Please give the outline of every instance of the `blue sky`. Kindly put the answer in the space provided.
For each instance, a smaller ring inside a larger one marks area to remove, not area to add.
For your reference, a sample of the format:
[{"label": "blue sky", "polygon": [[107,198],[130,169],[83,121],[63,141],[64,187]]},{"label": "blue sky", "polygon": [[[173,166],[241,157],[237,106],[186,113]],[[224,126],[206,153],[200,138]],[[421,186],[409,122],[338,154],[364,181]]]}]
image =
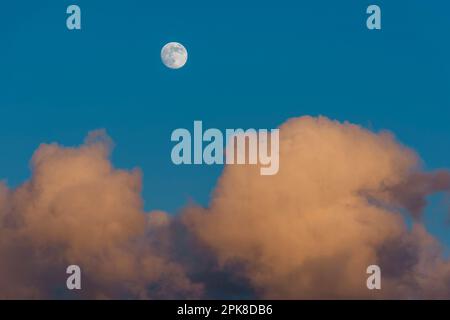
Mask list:
[{"label": "blue sky", "polygon": [[[450,89],[450,28],[450,3],[412,0],[384,1],[247,1],[245,5],[240,1],[103,1],[99,0],[49,1],[17,1],[2,2],[0,14],[0,142],[2,153],[0,160],[0,177],[14,187],[30,177],[29,161],[34,150],[43,142],[58,142],[65,145],[79,145],[89,130],[105,128],[116,144],[112,162],[122,168],[139,167],[143,170],[145,209],[162,209],[175,212],[189,201],[195,201],[205,205],[221,171],[220,167],[195,166],[175,167],[170,160],[170,134],[176,127],[192,128],[193,120],[202,120],[205,127],[226,128],[274,128],[293,116],[322,115],[359,124],[372,130],[389,129],[402,142],[419,152],[427,169],[450,167]],[[179,70],[168,70],[160,61],[160,48],[169,41],[182,42],[190,53],[187,65]],[[445,214],[437,197],[427,216],[427,222],[434,234],[450,245],[450,237]],[[65,27],[66,9],[69,4],[78,4],[82,11],[82,31],[70,31]],[[378,4],[382,10],[382,31],[369,31],[365,26],[368,4]]]}]

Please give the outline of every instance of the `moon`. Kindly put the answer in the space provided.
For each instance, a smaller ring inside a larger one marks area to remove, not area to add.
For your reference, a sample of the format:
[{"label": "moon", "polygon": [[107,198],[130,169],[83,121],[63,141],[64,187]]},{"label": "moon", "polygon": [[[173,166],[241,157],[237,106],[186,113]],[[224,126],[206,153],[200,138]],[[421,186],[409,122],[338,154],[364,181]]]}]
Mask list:
[{"label": "moon", "polygon": [[183,67],[186,63],[188,58],[188,54],[186,48],[181,44],[177,42],[172,42],[165,44],[161,51],[161,59],[165,66],[172,69],[178,69]]}]

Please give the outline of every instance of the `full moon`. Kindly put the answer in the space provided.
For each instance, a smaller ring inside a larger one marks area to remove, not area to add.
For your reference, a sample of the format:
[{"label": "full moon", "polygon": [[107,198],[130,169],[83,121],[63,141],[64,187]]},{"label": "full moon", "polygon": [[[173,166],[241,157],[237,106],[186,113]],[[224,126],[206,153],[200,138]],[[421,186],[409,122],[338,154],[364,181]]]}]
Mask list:
[{"label": "full moon", "polygon": [[188,56],[187,50],[182,44],[175,42],[172,42],[165,44],[161,51],[161,59],[165,66],[172,69],[178,69],[182,67],[186,64]]}]

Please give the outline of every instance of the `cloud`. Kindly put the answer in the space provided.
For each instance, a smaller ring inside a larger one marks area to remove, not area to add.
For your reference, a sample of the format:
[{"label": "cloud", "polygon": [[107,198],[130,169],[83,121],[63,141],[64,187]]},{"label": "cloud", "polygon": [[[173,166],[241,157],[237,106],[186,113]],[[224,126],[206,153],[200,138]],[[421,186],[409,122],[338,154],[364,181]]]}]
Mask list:
[{"label": "cloud", "polygon": [[[193,207],[186,210],[183,221],[192,233],[216,255],[219,266],[223,269],[238,265],[242,277],[247,279],[260,297],[269,298],[380,298],[449,297],[449,264],[442,259],[440,246],[418,222],[409,231],[400,211],[405,209],[416,215],[423,209],[426,194],[449,189],[448,172],[426,173],[421,172],[418,158],[414,152],[401,145],[387,132],[376,134],[355,125],[331,121],[325,118],[302,117],[290,120],[280,128],[280,170],[278,175],[267,177],[261,176],[249,166],[230,166],[226,168],[214,193],[213,200],[208,208]],[[384,275],[382,292],[370,291],[366,288],[366,268],[373,264],[379,264]]]},{"label": "cloud", "polygon": [[104,132],[97,131],[90,134],[83,145],[78,148],[65,148],[55,144],[41,145],[34,155],[32,161],[32,178],[17,189],[11,191],[3,184],[0,189],[0,278],[0,298],[30,298],[67,297],[65,288],[66,267],[71,264],[79,264],[83,273],[83,288],[81,298],[109,298],[132,297],[138,298],[197,297],[202,287],[191,282],[184,273],[183,268],[175,262],[167,260],[164,254],[152,247],[152,233],[169,221],[164,213],[145,214],[142,208],[141,189],[141,174],[138,169],[130,172],[113,168],[108,158],[112,144]]},{"label": "cloud", "polygon": [[[276,176],[261,176],[258,167],[249,165],[230,165],[225,167],[208,207],[190,205],[174,216],[161,211],[145,212],[142,204],[140,171],[115,169],[109,159],[113,144],[104,131],[91,132],[82,146],[70,148],[54,144],[42,144],[33,156],[31,178],[14,190],[0,183],[0,298],[138,298],[142,299],[175,298],[450,298],[450,264],[443,257],[441,244],[426,230],[420,218],[426,205],[426,197],[436,192],[447,192],[450,186],[449,171],[423,172],[416,152],[403,146],[388,132],[374,133],[353,124],[336,122],[323,117],[303,117],[289,120],[280,127],[280,169]],[[77,263],[82,269],[82,291],[76,293],[65,290],[66,266]],[[382,291],[369,291],[366,286],[366,267],[377,263],[382,269]],[[412,227],[405,223],[404,212],[414,217]]]},{"label": "cloud", "polygon": [[418,172],[410,175],[405,181],[386,190],[390,195],[392,201],[405,208],[411,213],[414,218],[418,219],[420,218],[427,203],[426,198],[428,196],[441,191],[448,191],[450,188],[450,172],[443,170],[430,173],[422,172]]}]

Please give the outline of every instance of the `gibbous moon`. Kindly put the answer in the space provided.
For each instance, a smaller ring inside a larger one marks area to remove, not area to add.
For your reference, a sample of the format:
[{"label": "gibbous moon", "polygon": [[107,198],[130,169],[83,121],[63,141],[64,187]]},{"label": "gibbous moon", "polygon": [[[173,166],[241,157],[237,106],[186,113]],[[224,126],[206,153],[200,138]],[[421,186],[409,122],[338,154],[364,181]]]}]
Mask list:
[{"label": "gibbous moon", "polygon": [[172,69],[178,69],[182,67],[186,64],[188,56],[187,50],[182,44],[175,42],[172,42],[165,44],[161,51],[161,59],[165,66]]}]

